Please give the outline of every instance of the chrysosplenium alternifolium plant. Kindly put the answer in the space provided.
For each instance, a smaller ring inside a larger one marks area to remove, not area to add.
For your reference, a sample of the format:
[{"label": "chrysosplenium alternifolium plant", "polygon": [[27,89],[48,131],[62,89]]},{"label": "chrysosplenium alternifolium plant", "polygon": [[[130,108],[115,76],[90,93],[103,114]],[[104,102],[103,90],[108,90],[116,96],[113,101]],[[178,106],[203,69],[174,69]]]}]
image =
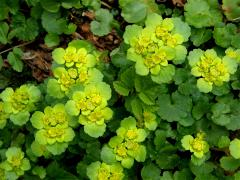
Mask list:
[{"label": "chrysosplenium alternifolium plant", "polygon": [[175,66],[172,64],[181,64],[185,59],[187,53],[187,49],[183,44],[183,42],[187,41],[190,34],[190,28],[187,24],[183,22],[178,18],[170,18],[162,19],[161,15],[155,14],[151,14],[146,19],[144,28],[140,26],[136,25],[127,26],[126,30],[124,34],[124,43],[131,45],[127,52],[127,58],[130,60],[135,62],[136,73],[143,76],[150,74],[153,81],[157,83],[165,83],[170,81],[175,73]]},{"label": "chrysosplenium alternifolium plant", "polygon": [[72,141],[75,135],[75,134],[71,126],[71,117],[65,112],[65,108],[63,104],[57,104],[53,107],[48,106],[44,109],[44,113],[39,111],[37,111],[33,114],[31,118],[31,122],[34,127],[38,129],[35,135],[36,144],[37,143],[43,146],[50,152],[55,155],[60,154],[65,151],[65,150],[68,146],[68,142]]},{"label": "chrysosplenium alternifolium plant", "polygon": [[107,145],[104,146],[101,153],[101,156],[103,160],[109,163],[115,162],[119,161],[124,168],[130,168],[132,167],[134,163],[134,159],[139,162],[144,162],[146,157],[146,150],[145,146],[141,144],[145,139],[147,135],[146,131],[144,129],[140,129],[136,127],[136,122],[135,118],[131,117],[127,117],[129,118],[126,118],[121,121],[121,125],[117,130],[117,136],[112,137]]},{"label": "chrysosplenium alternifolium plant", "polygon": [[230,75],[235,73],[237,69],[238,65],[237,57],[239,60],[239,55],[238,57],[239,52],[235,51],[231,48],[230,48],[226,50],[226,55],[223,57],[219,57],[215,51],[214,49],[206,50],[205,52],[200,49],[196,49],[190,52],[188,58],[190,66],[192,67],[191,72],[194,76],[199,77],[200,77],[197,82],[197,87],[198,87],[200,91],[207,93],[211,91],[213,87],[213,85],[220,86],[225,82],[228,82],[230,79]]},{"label": "chrysosplenium alternifolium plant", "polygon": [[182,141],[182,146],[183,146],[185,150],[189,150],[198,158],[203,158],[204,154],[208,152],[209,151],[209,147],[208,143],[204,140],[205,136],[205,134],[201,132],[197,134],[196,138],[195,138],[190,135],[186,135],[182,138],[181,143]]},{"label": "chrysosplenium alternifolium plant", "polygon": [[106,122],[112,118],[113,113],[111,109],[107,107],[107,102],[111,97],[111,89],[109,85],[103,82],[102,83],[103,75],[96,67],[98,63],[98,58],[99,54],[92,46],[87,43],[83,41],[72,41],[66,49],[60,48],[55,49],[53,53],[54,64],[53,69],[53,73],[55,78],[48,81],[48,94],[56,98],[62,98],[67,95],[70,99],[65,105],[67,113],[72,116],[79,116],[79,123],[84,125],[84,131],[88,134],[93,137],[98,137],[103,135],[106,129]]},{"label": "chrysosplenium alternifolium plant", "polygon": [[107,101],[110,99],[111,95],[111,90],[110,86],[103,82],[97,82],[99,83],[89,84],[85,86],[83,91],[75,91],[72,96],[72,100],[69,100],[66,104],[66,109],[69,114],[77,116],[80,115],[79,118],[79,123],[83,125],[84,125],[84,131],[88,134],[93,137],[98,137],[103,135],[106,129],[106,121],[110,120],[112,117],[113,113],[111,109],[107,107]]},{"label": "chrysosplenium alternifolium plant", "polygon": [[58,98],[62,98],[66,95],[69,95],[69,91],[74,87],[82,85],[83,86],[90,83],[101,82],[103,77],[102,73],[95,67],[98,62],[98,51],[94,50],[92,46],[87,43],[83,41],[78,44],[79,41],[72,41],[66,49],[58,48],[53,51],[53,60],[54,58],[53,70],[54,78],[48,81],[48,95]]},{"label": "chrysosplenium alternifolium plant", "polygon": [[5,118],[8,117],[8,113],[10,116],[10,120],[15,124],[21,126],[25,124],[29,119],[30,115],[30,112],[32,112],[37,109],[36,108],[36,103],[40,100],[41,96],[41,92],[40,91],[36,86],[28,84],[29,85],[23,85],[15,90],[15,91],[11,88],[7,88],[1,93],[0,98],[2,99],[1,106],[1,112],[2,110],[1,118]]},{"label": "chrysosplenium alternifolium plant", "polygon": [[104,163],[102,163],[98,161],[90,164],[87,168],[87,176],[88,176],[90,180],[107,180],[105,179],[114,180],[122,180],[124,177],[123,169],[121,165],[118,163],[114,163],[110,165],[107,164],[103,162]]},{"label": "chrysosplenium alternifolium plant", "polygon": [[28,159],[24,157],[24,153],[20,148],[16,147],[10,147],[12,148],[8,148],[5,154],[7,159],[3,162],[0,164],[0,168],[4,171],[3,176],[0,178],[5,180],[5,178],[10,180],[14,180],[23,175],[25,170],[26,171],[29,170],[31,167],[30,163]]}]

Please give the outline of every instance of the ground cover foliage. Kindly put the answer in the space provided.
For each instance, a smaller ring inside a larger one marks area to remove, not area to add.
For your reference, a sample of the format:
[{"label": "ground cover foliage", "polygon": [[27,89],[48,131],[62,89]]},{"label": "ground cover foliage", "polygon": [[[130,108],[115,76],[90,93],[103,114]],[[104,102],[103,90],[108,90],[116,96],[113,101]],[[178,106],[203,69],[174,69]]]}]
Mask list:
[{"label": "ground cover foliage", "polygon": [[0,135],[0,179],[13,180],[18,179],[31,180],[35,179],[80,180],[84,179],[97,180],[141,179],[146,180],[200,180],[206,179],[240,180],[240,106],[239,97],[240,83],[239,79],[240,71],[240,1],[222,0],[156,0],[104,0],[1,0],[0,5]]}]

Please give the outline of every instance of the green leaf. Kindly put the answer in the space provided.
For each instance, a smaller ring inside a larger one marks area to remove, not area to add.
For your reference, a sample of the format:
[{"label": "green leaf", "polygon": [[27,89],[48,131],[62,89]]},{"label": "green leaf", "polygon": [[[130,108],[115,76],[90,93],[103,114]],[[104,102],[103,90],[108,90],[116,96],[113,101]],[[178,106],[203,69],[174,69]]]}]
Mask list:
[{"label": "green leaf", "polygon": [[208,92],[212,91],[212,85],[210,83],[206,81],[202,78],[201,78],[197,80],[197,86],[200,92],[208,93]]},{"label": "green leaf", "polygon": [[201,176],[206,174],[210,174],[214,169],[215,167],[213,163],[209,162],[205,163],[199,166],[195,165],[192,163],[190,164],[190,168],[192,172],[195,176]]},{"label": "green leaf", "polygon": [[159,95],[157,100],[158,108],[157,112],[159,116],[163,119],[168,121],[169,122],[177,121],[178,122],[182,125],[185,126],[189,126],[193,124],[194,122],[193,118],[191,116],[192,103],[192,99],[188,96],[181,95],[180,93],[176,92],[171,96],[167,94]]},{"label": "green leaf", "polygon": [[191,29],[188,24],[182,21],[181,18],[172,18],[172,20],[174,24],[174,30],[173,28],[172,33],[174,33],[175,35],[175,33],[179,34],[183,37],[184,41],[184,42],[188,41],[189,36],[190,38],[191,33]]},{"label": "green leaf", "polygon": [[101,36],[106,35],[110,32],[112,27],[111,24],[113,20],[113,16],[108,10],[104,9],[100,9],[95,12],[95,19],[97,20],[92,21],[90,25],[91,31],[96,35]]},{"label": "green leaf", "polygon": [[239,0],[232,1],[230,0],[223,0],[223,4],[222,7],[223,11],[226,16],[228,20],[233,21],[239,18],[240,17],[240,13]]},{"label": "green leaf", "polygon": [[67,24],[66,19],[62,18],[60,18],[60,14],[58,13],[52,13],[45,11],[44,11],[41,17],[42,21],[42,25],[45,30],[49,33],[57,34],[61,34],[64,33],[67,27]]},{"label": "green leaf", "polygon": [[234,35],[232,39],[231,44],[232,46],[239,49],[240,47],[240,33],[238,33]]},{"label": "green leaf", "polygon": [[236,169],[240,167],[240,160],[237,160],[231,157],[223,156],[220,160],[220,164],[223,169],[227,171],[235,171]]},{"label": "green leaf", "polygon": [[0,12],[0,20],[2,20],[7,19],[9,11],[8,5],[7,4],[5,0],[3,0],[1,1]]},{"label": "green leaf", "polygon": [[20,72],[22,72],[23,68],[23,63],[21,59],[21,57],[23,53],[18,47],[17,49],[22,52],[20,53],[22,54],[11,52],[9,52],[7,58],[9,63],[15,71]]},{"label": "green leaf", "polygon": [[58,1],[52,0],[41,0],[40,2],[43,8],[48,11],[54,13],[58,12],[58,11],[60,7],[60,3]]},{"label": "green leaf", "polygon": [[230,143],[230,140],[228,136],[221,136],[218,142],[218,147],[221,148],[225,148],[229,147]]},{"label": "green leaf", "polygon": [[183,169],[180,171],[176,171],[174,174],[174,180],[178,180],[191,179],[193,178],[191,172],[190,173],[189,169]]},{"label": "green leaf", "polygon": [[138,98],[134,98],[131,102],[131,106],[132,112],[137,119],[142,119],[142,111],[143,111],[141,103]]},{"label": "green leaf", "polygon": [[239,152],[240,146],[240,140],[236,138],[230,142],[229,151],[230,149],[230,154],[236,159],[240,159],[240,150]]},{"label": "green leaf", "polygon": [[9,28],[8,24],[5,22],[0,22],[0,42],[3,44],[7,44],[8,42],[7,33],[8,35]]},{"label": "green leaf", "polygon": [[38,36],[39,30],[39,26],[37,20],[34,18],[28,18],[27,20],[23,14],[18,14],[14,16],[13,17],[12,27],[13,29],[8,36],[13,37],[15,36],[21,40],[28,41],[30,41],[34,39]]},{"label": "green leaf", "polygon": [[219,7],[210,6],[210,4],[204,0],[188,0],[184,7],[185,12],[184,15],[187,23],[197,28],[213,26],[221,22],[222,20],[222,15],[218,8]]},{"label": "green leaf", "polygon": [[192,112],[193,117],[197,120],[201,119],[209,110],[210,107],[208,98],[205,96],[204,96],[200,98],[199,99],[193,107]]},{"label": "green leaf", "polygon": [[215,27],[213,33],[213,37],[215,41],[216,44],[222,47],[226,48],[230,46],[235,34],[236,34],[237,30],[237,28],[235,24],[230,23],[226,25],[225,25],[222,27]]},{"label": "green leaf", "polygon": [[65,30],[64,29],[64,34],[70,35],[76,31],[77,27],[78,26],[72,23],[69,23]]},{"label": "green leaf", "polygon": [[44,179],[46,176],[46,169],[42,166],[36,166],[32,169],[32,173],[35,175],[38,175],[40,179]]},{"label": "green leaf", "polygon": [[141,176],[143,180],[159,180],[160,176],[160,170],[155,164],[151,163],[152,164],[148,164],[143,167],[141,171]]},{"label": "green leaf", "polygon": [[67,180],[78,180],[78,178],[72,174],[66,171],[62,168],[60,166],[56,161],[54,161],[50,164],[49,164],[46,170],[47,171],[47,175],[51,178],[49,179]]},{"label": "green leaf", "polygon": [[86,7],[90,7],[88,8],[96,10],[100,9],[101,5],[101,1],[99,0],[82,0],[81,3]]},{"label": "green leaf", "polygon": [[164,83],[169,83],[172,79],[175,73],[175,67],[173,65],[169,64],[168,66],[164,67],[161,68],[159,75],[153,76],[155,75],[151,75],[152,80],[157,83],[159,84]]},{"label": "green leaf", "polygon": [[105,162],[109,164],[117,162],[115,156],[113,149],[108,146],[109,145],[104,145],[101,151],[101,159]]},{"label": "green leaf", "polygon": [[123,96],[128,96],[128,95],[130,91],[128,88],[128,87],[125,86],[124,83],[123,83],[120,81],[114,81],[113,84],[115,91],[119,94]]},{"label": "green leaf", "polygon": [[47,85],[47,92],[50,96],[55,97],[60,99],[64,97],[64,94],[61,90],[61,89],[60,85],[59,85],[57,80],[55,79],[49,79]]},{"label": "green leaf", "polygon": [[10,115],[10,119],[15,125],[22,126],[29,120],[30,114],[29,112],[25,111],[23,112],[18,112],[20,113]]},{"label": "green leaf", "polygon": [[143,21],[147,14],[147,6],[143,2],[135,0],[131,2],[126,4],[126,5],[122,7],[122,11],[121,14],[124,19],[129,23],[137,23]]},{"label": "green leaf", "polygon": [[140,26],[133,24],[135,25],[130,25],[126,26],[125,31],[123,36],[124,40],[125,43],[130,44],[130,43],[134,37],[138,37],[142,31],[143,28]]},{"label": "green leaf", "polygon": [[68,144],[66,143],[59,143],[57,142],[51,145],[46,145],[46,149],[54,155],[59,155],[63,153],[64,153],[68,146]]},{"label": "green leaf", "polygon": [[45,44],[49,47],[53,47],[58,45],[60,41],[60,39],[58,35],[57,34],[49,33],[45,36],[44,40]]},{"label": "green leaf", "polygon": [[140,92],[138,95],[138,96],[145,104],[150,105],[154,105],[155,103],[155,101],[145,93],[144,92]]},{"label": "green leaf", "polygon": [[190,38],[194,45],[194,46],[198,46],[197,47],[201,45],[211,39],[212,35],[212,30],[204,28],[200,28],[200,29],[193,28],[191,34],[191,38]]},{"label": "green leaf", "polygon": [[97,138],[101,136],[103,136],[104,133],[106,129],[106,125],[105,124],[101,125],[97,125],[94,123],[88,124],[84,126],[84,132],[88,134],[88,135],[92,137]]}]

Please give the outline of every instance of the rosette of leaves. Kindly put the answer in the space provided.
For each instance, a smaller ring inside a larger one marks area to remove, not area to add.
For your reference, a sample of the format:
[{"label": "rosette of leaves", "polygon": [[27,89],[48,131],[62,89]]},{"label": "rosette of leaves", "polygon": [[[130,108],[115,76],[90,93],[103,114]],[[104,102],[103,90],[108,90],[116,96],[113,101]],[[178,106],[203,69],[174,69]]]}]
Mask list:
[{"label": "rosette of leaves", "polygon": [[134,141],[140,143],[138,142],[143,142],[147,136],[147,134],[145,130],[144,129],[140,129],[136,127],[136,122],[135,118],[131,117],[130,117],[123,119],[121,122],[121,126],[116,130],[117,136],[118,136],[126,140],[127,141],[129,140]]},{"label": "rosette of leaves", "polygon": [[96,63],[96,58],[93,54],[89,53],[87,49],[83,47],[79,48],[80,47],[70,46],[65,49],[61,48],[59,48],[55,49],[52,53],[54,62],[60,65],[63,65],[68,68],[73,67],[75,67],[80,68],[84,66],[89,68],[94,66]]},{"label": "rosette of leaves", "polygon": [[150,111],[147,111],[147,110],[143,112],[143,117],[144,125],[148,130],[153,131],[157,128],[158,124],[157,118],[156,114]]},{"label": "rosette of leaves", "polygon": [[240,49],[237,49],[230,47],[226,49],[225,52],[226,56],[235,60],[238,62],[240,62]]},{"label": "rosette of leaves", "polygon": [[197,81],[197,86],[200,91],[206,93],[212,91],[214,85],[215,86],[222,86],[224,82],[228,82],[230,79],[230,75],[235,73],[237,69],[238,65],[236,60],[227,56],[220,58],[217,54],[214,49],[206,50],[205,52],[199,49],[196,49],[190,52],[188,57],[189,63],[192,68],[191,71],[192,75],[197,76],[195,77],[200,77]]},{"label": "rosette of leaves", "polygon": [[233,1],[229,0],[223,0],[222,8],[224,11],[224,13],[227,18],[227,19],[232,21],[236,20],[240,18],[240,7],[239,5],[240,1],[238,0]]},{"label": "rosette of leaves", "polygon": [[186,135],[182,138],[181,142],[184,149],[187,150],[188,150],[194,154],[194,156],[200,159],[204,157],[205,156],[203,155],[209,151],[209,147],[208,143],[204,140],[205,136],[205,134],[201,132],[197,134],[196,138],[190,135]]},{"label": "rosette of leaves", "polygon": [[88,84],[93,83],[101,82],[103,78],[102,74],[98,69],[94,68],[80,67],[82,68],[71,68],[67,69],[62,67],[57,67],[53,69],[54,79],[49,79],[48,82],[47,87],[47,91],[49,95],[57,98],[62,98],[66,95],[68,95],[72,88],[79,86],[83,86]]},{"label": "rosette of leaves", "polygon": [[188,0],[184,7],[185,12],[184,15],[187,23],[197,28],[205,27],[214,26],[222,21],[222,16],[221,12],[219,8],[219,3],[216,1],[200,0]]},{"label": "rosette of leaves", "polygon": [[10,120],[15,124],[21,126],[25,124],[29,119],[30,115],[30,112],[34,111],[36,108],[36,103],[40,100],[41,96],[41,92],[40,91],[36,86],[30,84],[26,84],[21,86],[14,91],[13,89],[9,87],[4,90],[0,95],[1,100],[2,98],[3,106],[3,110],[4,112],[9,114],[10,116]]},{"label": "rosette of leaves", "polygon": [[213,33],[213,37],[215,41],[216,44],[224,48],[229,48],[227,47],[233,46],[235,48],[240,48],[240,35],[238,31],[238,27],[235,24],[231,23],[225,24],[223,23],[215,27]]},{"label": "rosette of leaves", "polygon": [[73,121],[70,116],[66,113],[65,108],[63,104],[57,104],[53,107],[51,107],[47,106],[44,110],[44,112],[37,111],[32,115],[31,120],[32,125],[37,129],[36,133],[35,134],[35,141],[41,145],[45,146],[48,151],[55,155],[60,154],[64,152],[68,146],[68,143],[73,140],[75,134],[71,126],[73,126]]},{"label": "rosette of leaves", "polygon": [[123,169],[121,165],[119,163],[115,163],[110,165],[103,162],[102,163],[98,161],[90,164],[87,168],[87,175],[90,180],[97,180],[106,179],[110,179],[114,180],[114,179],[118,180],[122,180],[124,177]]},{"label": "rosette of leaves", "polygon": [[124,42],[130,45],[130,47],[127,51],[127,58],[132,61],[136,62],[135,65],[136,73],[142,76],[146,76],[150,74],[153,81],[159,84],[163,83],[167,83],[172,80],[172,78],[175,73],[175,66],[172,64],[170,64],[171,60],[174,64],[181,64],[185,59],[187,52],[186,48],[181,44],[186,41],[187,41],[190,35],[190,28],[187,24],[183,22],[178,18],[170,18],[162,19],[161,15],[155,14],[149,14],[145,22],[145,28],[140,26],[136,25],[127,26],[126,30],[124,34]]},{"label": "rosette of leaves", "polygon": [[230,130],[234,131],[240,128],[240,124],[238,120],[240,117],[240,104],[238,100],[236,99],[234,99],[230,96],[225,96],[217,98],[217,102],[211,106],[211,110],[212,114],[211,114],[210,118],[215,124],[226,127],[229,131]]},{"label": "rosette of leaves", "polygon": [[6,113],[4,110],[4,104],[1,100],[0,102],[0,129],[2,129],[6,126],[7,122],[8,117],[9,119],[10,114]]},{"label": "rosette of leaves", "polygon": [[106,129],[106,125],[105,123],[112,118],[113,113],[111,109],[107,107],[107,102],[111,97],[111,89],[109,85],[103,82],[99,82],[97,83],[89,84],[84,87],[83,91],[75,91],[73,94],[71,99],[66,103],[65,108],[66,106],[66,111],[71,115],[76,116],[80,115],[79,118],[79,123],[83,125],[84,125],[84,131],[88,134],[93,137],[98,137],[103,135]]},{"label": "rosette of leaves", "polygon": [[[10,180],[14,180],[19,178],[20,176],[24,175],[24,172],[29,170],[31,167],[30,163],[28,159],[24,157],[24,153],[20,148],[16,147],[11,147],[9,148],[8,148],[5,154],[7,159],[1,163],[1,168],[5,171],[5,175],[6,179]],[[1,177],[2,179],[2,176]]]},{"label": "rosette of leaves", "polygon": [[133,117],[129,117],[124,119],[121,122],[121,127],[115,132],[117,132],[117,136],[112,137],[107,145],[106,145],[102,148],[101,155],[102,160],[107,163],[113,163],[119,161],[121,162],[121,164],[124,168],[128,168],[128,169],[132,167],[134,163],[134,159],[138,162],[144,162],[146,157],[146,147],[140,143],[145,140],[147,134],[145,130],[136,128],[136,121]]}]

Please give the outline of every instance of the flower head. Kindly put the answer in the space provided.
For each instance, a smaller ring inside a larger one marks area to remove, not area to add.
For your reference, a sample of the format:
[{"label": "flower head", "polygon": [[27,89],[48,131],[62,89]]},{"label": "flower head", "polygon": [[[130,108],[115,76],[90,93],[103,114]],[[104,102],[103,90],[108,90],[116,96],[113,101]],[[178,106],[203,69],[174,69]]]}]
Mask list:
[{"label": "flower head", "polygon": [[110,165],[103,162],[102,163],[98,161],[90,164],[87,168],[87,175],[90,179],[91,180],[120,180],[124,178],[123,168],[122,167],[119,163],[115,163]]},{"label": "flower head", "polygon": [[26,158],[24,158],[24,153],[20,148],[16,147],[11,147],[10,149],[9,147],[5,154],[7,159],[5,160],[7,161],[2,162],[1,167],[1,168],[5,170],[5,175],[7,176],[11,174],[11,178],[14,179],[16,179],[21,176],[24,175],[24,171],[26,171],[30,169],[31,168],[29,160]]},{"label": "flower head", "polygon": [[181,143],[182,141],[182,145],[186,150],[190,150],[190,152],[193,152],[195,157],[200,158],[201,158],[205,155],[203,154],[209,151],[209,146],[208,144],[204,139],[205,136],[204,133],[201,132],[197,134],[196,138],[194,138],[190,135],[187,135],[182,138]]}]

